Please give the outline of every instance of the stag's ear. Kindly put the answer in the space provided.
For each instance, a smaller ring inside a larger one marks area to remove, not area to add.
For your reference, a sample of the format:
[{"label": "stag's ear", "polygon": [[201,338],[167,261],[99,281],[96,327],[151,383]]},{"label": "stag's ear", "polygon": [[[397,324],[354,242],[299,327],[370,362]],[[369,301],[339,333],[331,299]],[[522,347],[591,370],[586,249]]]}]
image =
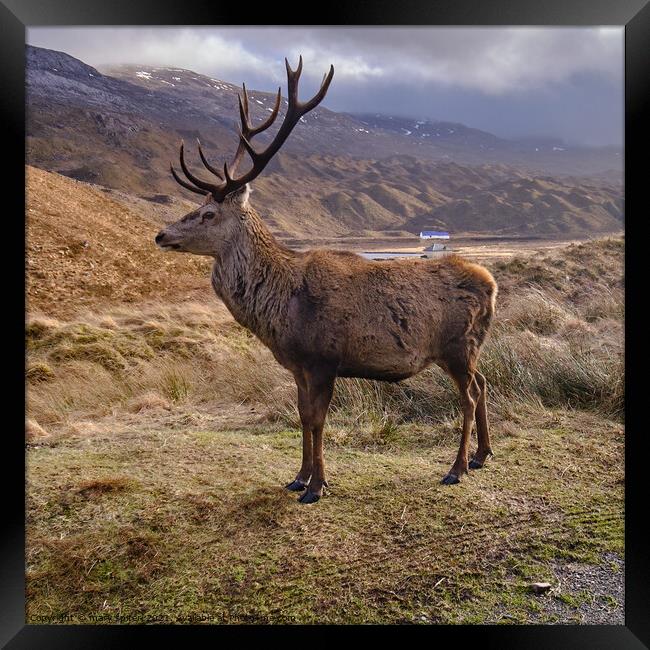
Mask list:
[{"label": "stag's ear", "polygon": [[248,183],[243,186],[234,192],[228,195],[228,200],[232,202],[242,208],[248,207],[248,201],[251,193],[251,189]]}]

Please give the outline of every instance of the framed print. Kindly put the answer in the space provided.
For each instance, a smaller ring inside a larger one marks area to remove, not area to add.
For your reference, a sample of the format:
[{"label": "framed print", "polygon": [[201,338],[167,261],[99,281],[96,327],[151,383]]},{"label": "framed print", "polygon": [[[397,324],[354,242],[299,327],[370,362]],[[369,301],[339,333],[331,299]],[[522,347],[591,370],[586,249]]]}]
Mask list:
[{"label": "framed print", "polygon": [[8,263],[25,264],[25,282],[8,273],[26,347],[6,346],[12,385],[25,387],[10,404],[23,409],[24,446],[8,428],[12,476],[3,560],[2,640],[9,648],[109,646],[158,634],[249,635],[311,625],[407,626],[415,633],[500,647],[644,648],[649,644],[647,570],[639,399],[642,371],[639,359],[641,284],[642,163],[648,91],[648,3],[470,3],[415,3],[338,8],[315,23],[274,7],[249,17],[230,8],[194,6],[191,17],[171,4],[20,3],[2,0],[4,146],[11,163],[6,170]]}]

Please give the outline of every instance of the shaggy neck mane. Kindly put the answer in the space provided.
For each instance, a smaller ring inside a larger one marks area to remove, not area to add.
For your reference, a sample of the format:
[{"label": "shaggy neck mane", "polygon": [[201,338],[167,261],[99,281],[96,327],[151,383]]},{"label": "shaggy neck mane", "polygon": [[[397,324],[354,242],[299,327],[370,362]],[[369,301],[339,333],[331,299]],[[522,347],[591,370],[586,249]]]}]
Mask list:
[{"label": "shaggy neck mane", "polygon": [[227,251],[215,261],[212,276],[213,287],[240,324],[248,328],[267,344],[275,338],[274,324],[283,322],[292,292],[298,285],[295,264],[295,253],[277,241],[253,209],[247,208],[238,223],[237,229]]}]

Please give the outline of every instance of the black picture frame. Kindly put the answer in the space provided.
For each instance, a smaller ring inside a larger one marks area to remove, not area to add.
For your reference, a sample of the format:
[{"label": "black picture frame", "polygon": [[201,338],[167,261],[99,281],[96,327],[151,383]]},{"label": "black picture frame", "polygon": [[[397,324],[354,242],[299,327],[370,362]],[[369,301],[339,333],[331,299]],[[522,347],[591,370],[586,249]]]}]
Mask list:
[{"label": "black picture frame", "polygon": [[[494,0],[488,3],[477,0],[402,0],[398,3],[386,0],[311,7],[317,14],[298,14],[291,5],[266,3],[256,7],[213,2],[175,3],[169,0],[115,0],[109,3],[86,0],[0,0],[2,147],[6,160],[16,161],[2,173],[5,193],[3,227],[5,274],[5,297],[9,297],[12,313],[25,313],[24,273],[15,270],[24,266],[25,244],[24,220],[25,206],[25,170],[18,160],[25,157],[25,97],[24,76],[26,27],[53,25],[243,25],[254,19],[256,25],[504,25],[569,26],[610,25],[625,26],[625,133],[626,315],[626,525],[625,626],[464,626],[400,629],[399,634],[416,632],[424,638],[451,643],[457,649],[475,641],[482,648],[570,648],[601,649],[650,647],[650,594],[645,527],[646,509],[644,434],[640,418],[644,369],[640,353],[645,334],[642,313],[644,263],[640,230],[646,216],[645,157],[650,140],[648,135],[650,84],[650,6],[646,0],[546,0],[542,3],[530,0]],[[0,642],[6,648],[102,648],[156,641],[185,642],[190,632],[203,640],[228,639],[241,643],[260,633],[260,628],[189,627],[185,626],[41,626],[25,624],[25,544],[24,461],[24,444],[20,432],[24,409],[16,427],[5,427],[5,472],[9,480],[3,494],[4,531],[0,561]],[[24,349],[7,336],[3,352],[5,385],[18,391],[15,399],[5,399],[17,413],[25,403],[24,380],[25,362]],[[5,320],[8,335],[24,340],[24,320],[20,317]],[[266,643],[284,629],[263,630]],[[364,626],[365,641],[372,631]]]}]

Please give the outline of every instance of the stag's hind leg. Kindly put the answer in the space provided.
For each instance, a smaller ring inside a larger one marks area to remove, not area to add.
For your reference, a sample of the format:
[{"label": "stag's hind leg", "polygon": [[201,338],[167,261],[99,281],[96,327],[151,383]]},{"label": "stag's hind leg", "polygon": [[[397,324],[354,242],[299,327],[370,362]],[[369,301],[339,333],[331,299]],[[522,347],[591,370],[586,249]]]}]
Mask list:
[{"label": "stag's hind leg", "polygon": [[476,424],[478,443],[478,448],[476,453],[471,460],[469,464],[469,469],[477,469],[481,468],[489,457],[494,455],[491,447],[487,409],[487,383],[484,376],[476,370],[475,375],[475,379],[480,390],[480,395],[478,399],[476,410]]},{"label": "stag's hind leg", "polygon": [[446,369],[454,380],[459,389],[463,414],[463,421],[459,449],[456,459],[449,472],[440,482],[448,485],[458,483],[462,475],[468,472],[468,458],[470,438],[474,423],[476,410],[481,391],[475,377],[475,372],[470,364],[447,364]]}]

